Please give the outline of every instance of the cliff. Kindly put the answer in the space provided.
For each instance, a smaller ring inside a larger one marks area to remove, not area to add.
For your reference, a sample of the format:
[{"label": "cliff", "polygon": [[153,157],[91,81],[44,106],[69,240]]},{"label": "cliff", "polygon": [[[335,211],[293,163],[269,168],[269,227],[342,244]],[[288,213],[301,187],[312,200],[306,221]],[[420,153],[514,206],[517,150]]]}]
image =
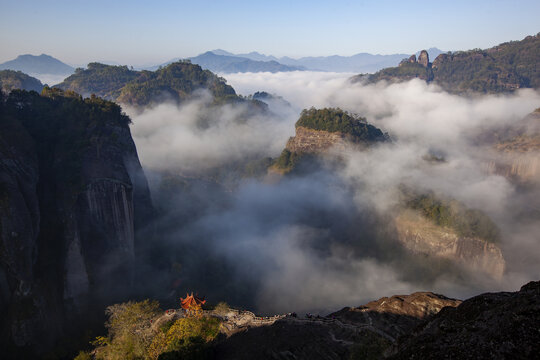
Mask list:
[{"label": "cliff", "polygon": [[449,259],[469,268],[475,271],[481,271],[490,275],[495,278],[501,278],[505,269],[505,262],[501,250],[497,245],[477,236],[464,236],[459,234],[452,228],[437,225],[414,211],[406,210],[400,213],[394,220],[394,224],[397,231],[398,239],[403,246],[412,252],[437,257]]},{"label": "cliff", "polygon": [[285,148],[291,152],[298,153],[320,153],[330,149],[331,148],[335,148],[339,150],[344,150],[348,141],[347,137],[345,134],[338,132],[333,133],[328,131],[311,129],[301,126],[296,127],[295,136],[290,138],[287,143]]},{"label": "cliff", "polygon": [[17,90],[1,101],[0,120],[0,274],[2,333],[1,349],[5,354],[38,353],[51,349],[59,338],[81,331],[79,321],[83,321],[91,309],[126,293],[133,284],[135,251],[137,244],[137,232],[144,227],[152,212],[152,206],[147,185],[129,129],[129,118],[122,114],[118,105],[94,97],[84,100],[76,94],[46,88],[42,95]]}]

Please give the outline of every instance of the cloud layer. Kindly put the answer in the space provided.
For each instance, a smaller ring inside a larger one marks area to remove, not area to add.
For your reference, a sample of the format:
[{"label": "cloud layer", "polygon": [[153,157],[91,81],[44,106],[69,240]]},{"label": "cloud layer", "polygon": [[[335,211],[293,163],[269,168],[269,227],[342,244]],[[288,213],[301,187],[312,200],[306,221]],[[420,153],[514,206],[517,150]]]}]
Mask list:
[{"label": "cloud layer", "polygon": [[[265,91],[283,96],[292,106],[272,104],[271,113],[244,118],[246,108],[238,106],[211,107],[207,93],[193,102],[179,106],[163,104],[139,114],[132,113],[133,133],[144,167],[155,176],[152,185],[163,215],[158,225],[171,257],[182,264],[181,287],[194,287],[220,300],[253,307],[262,312],[317,310],[327,311],[360,304],[378,297],[421,290],[442,292],[449,296],[466,297],[484,290],[514,290],[540,273],[539,222],[526,216],[522,220],[514,214],[523,205],[540,207],[530,191],[521,189],[501,176],[486,173],[483,166],[494,154],[480,142],[481,135],[515,123],[540,105],[540,94],[529,89],[505,96],[493,95],[465,98],[443,92],[438,87],[414,80],[406,83],[365,85],[350,83],[345,74],[293,72],[289,73],[228,74],[226,79],[241,95]],[[502,245],[509,271],[501,281],[406,253],[396,245],[388,219],[398,200],[397,188],[400,184],[459,200],[471,208],[484,210],[501,228],[503,239]],[[290,136],[294,136],[294,124],[301,108],[312,107],[338,107],[359,114],[391,135],[393,142],[363,152],[351,151],[342,155],[343,165],[328,164],[317,171],[275,182],[253,179],[237,183],[232,190],[213,183],[207,173],[213,168],[249,159],[277,156]],[[183,184],[163,191],[163,173],[173,169]],[[435,165],[425,160],[431,153],[445,160]]]}]

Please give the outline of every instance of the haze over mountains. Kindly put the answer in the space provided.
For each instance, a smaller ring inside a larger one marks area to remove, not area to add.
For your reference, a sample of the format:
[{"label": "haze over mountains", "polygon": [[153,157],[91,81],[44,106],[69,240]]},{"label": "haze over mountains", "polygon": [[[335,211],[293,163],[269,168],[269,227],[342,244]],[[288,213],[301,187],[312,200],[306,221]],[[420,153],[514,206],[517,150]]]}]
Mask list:
[{"label": "haze over mountains", "polygon": [[[480,296],[451,311],[460,301],[425,292],[370,301],[385,296],[428,290],[463,299],[484,291],[515,290],[540,274],[539,213],[540,206],[539,35],[487,49],[441,54],[433,60],[423,51],[371,75],[350,78],[349,72],[284,71],[295,68],[256,53],[240,55],[204,53],[209,65],[221,67],[221,76],[191,61],[177,61],[152,71],[94,63],[76,70],[55,87],[44,87],[38,80],[18,71],[0,69],[0,212],[0,334],[0,352],[17,358],[35,355],[65,358],[84,348],[80,359],[179,359],[196,354],[205,359],[220,358],[349,359],[419,354],[427,358],[441,350],[440,341],[461,355],[469,333],[501,357],[511,345],[513,354],[534,355],[539,293],[538,283],[527,284],[520,292]],[[178,309],[178,297],[191,290],[208,297],[208,310],[200,317],[186,317]],[[323,317],[259,317],[239,307],[265,315],[319,312]],[[165,314],[155,302],[126,302],[149,297],[174,310]],[[517,336],[504,337],[506,322],[516,329]],[[469,313],[479,314],[473,328],[464,320]],[[105,308],[115,302],[124,302],[107,308],[109,320],[103,328]],[[456,344],[446,330],[463,335]],[[418,325],[423,326],[420,336],[410,333]],[[422,348],[423,339],[429,339],[430,349]],[[506,313],[505,322],[491,321]]]},{"label": "haze over mountains", "polygon": [[55,58],[49,55],[43,54],[38,56],[27,54],[25,55],[20,55],[15,59],[0,64],[0,70],[10,70],[21,71],[29,75],[37,78],[43,82],[52,85],[57,83],[74,72],[74,68]]},{"label": "haze over mountains", "polygon": [[[337,55],[329,56],[322,56],[304,57],[296,59],[289,57],[284,57],[278,58],[271,55],[266,55],[255,52],[236,54],[220,49],[209,51],[194,57],[189,58],[192,62],[200,65],[204,68],[215,72],[226,73],[251,72],[272,72],[305,70],[318,71],[338,72],[361,73],[371,73],[387,67],[396,66],[400,61],[410,55],[404,54],[376,55],[365,53],[361,53],[351,56],[341,56]],[[430,48],[428,51],[433,58],[443,52],[436,48]],[[177,58],[160,65],[163,66],[180,59]],[[154,66],[146,69],[155,70],[159,66]]]},{"label": "haze over mountains", "polygon": [[[210,51],[217,55],[241,57],[257,61],[276,61],[285,65],[301,67],[307,70],[318,71],[341,72],[371,73],[387,67],[396,66],[402,59],[411,56],[406,54],[396,54],[384,55],[364,53],[360,53],[350,56],[341,56],[337,55],[327,56],[314,56],[298,58],[284,57],[278,58],[274,56],[261,54],[257,52],[253,52],[241,54],[234,54],[224,50],[219,49]],[[444,52],[436,48],[429,48],[427,53],[433,58]]]}]

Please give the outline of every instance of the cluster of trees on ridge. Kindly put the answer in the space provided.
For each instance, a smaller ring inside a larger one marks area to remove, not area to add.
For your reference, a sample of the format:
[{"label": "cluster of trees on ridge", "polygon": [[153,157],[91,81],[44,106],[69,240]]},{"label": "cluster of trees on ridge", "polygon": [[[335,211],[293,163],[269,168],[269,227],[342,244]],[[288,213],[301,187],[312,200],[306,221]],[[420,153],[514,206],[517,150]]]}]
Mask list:
[{"label": "cluster of trees on ridge", "polygon": [[388,135],[384,134],[381,130],[374,126],[367,123],[366,119],[350,113],[339,108],[329,108],[317,109],[313,108],[303,110],[298,121],[296,122],[295,127],[303,127],[322,131],[333,132],[337,132],[351,136],[353,141],[357,142],[361,142],[365,141],[369,142],[384,141],[388,139]]}]

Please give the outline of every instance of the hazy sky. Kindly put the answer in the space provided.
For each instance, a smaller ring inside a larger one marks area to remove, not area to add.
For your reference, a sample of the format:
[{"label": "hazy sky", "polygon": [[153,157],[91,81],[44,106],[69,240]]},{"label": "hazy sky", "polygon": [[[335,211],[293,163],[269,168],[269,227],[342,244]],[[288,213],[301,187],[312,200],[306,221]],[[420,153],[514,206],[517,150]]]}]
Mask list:
[{"label": "hazy sky", "polygon": [[0,63],[25,53],[38,54],[47,53],[68,63],[78,65],[93,61],[114,61],[130,65],[138,65],[163,62],[172,58],[194,56],[204,51],[220,48],[233,52],[257,51],[278,56],[347,55],[363,52],[387,54],[392,53],[412,53],[420,49],[434,46],[444,50],[461,50],[490,47],[504,41],[517,40],[540,31],[540,0],[456,0],[452,1],[382,0],[365,1],[275,0],[270,1],[214,0],[156,0],[152,1],[98,0],[88,1],[66,0],[0,0]]}]

